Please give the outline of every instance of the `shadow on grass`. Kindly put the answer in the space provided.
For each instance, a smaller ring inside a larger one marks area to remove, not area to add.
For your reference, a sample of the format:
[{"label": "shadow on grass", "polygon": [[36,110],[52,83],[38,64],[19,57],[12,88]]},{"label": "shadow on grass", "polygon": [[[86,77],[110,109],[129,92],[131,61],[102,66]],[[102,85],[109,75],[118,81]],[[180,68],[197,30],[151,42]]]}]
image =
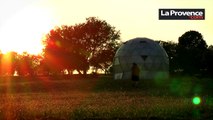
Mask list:
[{"label": "shadow on grass", "polygon": [[98,80],[96,85],[94,89],[95,92],[101,92],[105,91],[112,92],[120,91],[127,92],[144,92],[148,94],[148,95],[157,96],[167,96],[182,97],[201,96],[213,96],[213,79],[207,78],[198,78],[191,76],[172,76],[171,78],[165,80],[165,79],[144,80],[140,80],[137,86],[133,86],[133,81],[129,80],[115,80],[114,81],[112,77],[102,77]]},{"label": "shadow on grass", "polygon": [[48,93],[53,92],[51,93],[60,92],[72,92],[77,91],[82,92],[86,91],[86,92],[90,91],[92,87],[96,84],[96,80],[98,79],[89,78],[71,77],[73,78],[68,77],[54,76],[48,76],[28,77],[16,77],[12,76],[14,77],[0,77],[0,94],[12,94],[25,93],[29,94],[36,93]]}]

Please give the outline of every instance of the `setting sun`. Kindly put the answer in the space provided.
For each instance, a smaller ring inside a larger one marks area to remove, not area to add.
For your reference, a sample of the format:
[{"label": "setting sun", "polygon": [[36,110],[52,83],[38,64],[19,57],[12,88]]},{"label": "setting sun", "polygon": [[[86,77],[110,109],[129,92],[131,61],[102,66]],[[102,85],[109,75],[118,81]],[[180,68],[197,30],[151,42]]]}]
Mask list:
[{"label": "setting sun", "polygon": [[31,54],[38,54],[42,52],[43,45],[42,44],[42,38],[44,38],[45,34],[49,32],[51,28],[55,27],[54,26],[54,22],[53,18],[50,13],[50,12],[45,9],[40,8],[36,7],[29,6],[21,10],[14,13],[6,22],[0,30],[0,49],[2,53],[5,53],[10,51],[14,51],[19,53],[26,52],[30,53]]}]

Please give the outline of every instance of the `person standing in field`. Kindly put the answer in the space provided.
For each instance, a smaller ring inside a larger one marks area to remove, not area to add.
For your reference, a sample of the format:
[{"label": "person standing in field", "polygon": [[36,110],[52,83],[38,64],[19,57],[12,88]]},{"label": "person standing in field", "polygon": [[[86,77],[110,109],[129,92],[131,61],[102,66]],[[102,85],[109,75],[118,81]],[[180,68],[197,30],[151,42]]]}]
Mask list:
[{"label": "person standing in field", "polygon": [[133,86],[137,86],[138,85],[139,77],[140,70],[136,63],[133,63],[132,68],[132,81],[134,82],[133,85]]}]

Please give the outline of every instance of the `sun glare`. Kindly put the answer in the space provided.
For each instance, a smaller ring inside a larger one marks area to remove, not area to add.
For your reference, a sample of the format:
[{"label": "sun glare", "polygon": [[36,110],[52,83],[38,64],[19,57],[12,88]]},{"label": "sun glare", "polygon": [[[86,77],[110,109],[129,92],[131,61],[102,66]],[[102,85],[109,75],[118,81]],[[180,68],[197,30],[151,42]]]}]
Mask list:
[{"label": "sun glare", "polygon": [[42,52],[43,45],[42,44],[42,38],[44,38],[45,34],[49,32],[52,27],[53,29],[54,25],[54,20],[50,13],[45,9],[34,7],[27,7],[19,11],[18,11],[5,23],[4,24],[3,28],[0,28],[0,49],[2,53],[5,53],[10,51],[14,51],[19,53],[26,52],[27,52],[31,54],[38,54]]}]

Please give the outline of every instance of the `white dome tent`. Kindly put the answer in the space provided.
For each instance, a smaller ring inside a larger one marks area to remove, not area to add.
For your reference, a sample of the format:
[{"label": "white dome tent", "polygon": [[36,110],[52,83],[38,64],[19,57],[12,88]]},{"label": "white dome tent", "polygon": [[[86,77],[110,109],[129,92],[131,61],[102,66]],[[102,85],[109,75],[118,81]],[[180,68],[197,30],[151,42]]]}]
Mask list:
[{"label": "white dome tent", "polygon": [[140,70],[140,73],[139,78],[142,79],[153,79],[157,77],[159,77],[168,78],[169,74],[169,61],[168,56],[165,50],[156,42],[150,39],[146,38],[134,38],[124,43],[117,51],[115,55],[113,64],[114,74],[114,78],[115,80],[120,79],[124,80],[127,79],[131,79],[131,72],[132,64],[135,63],[137,64]]}]

